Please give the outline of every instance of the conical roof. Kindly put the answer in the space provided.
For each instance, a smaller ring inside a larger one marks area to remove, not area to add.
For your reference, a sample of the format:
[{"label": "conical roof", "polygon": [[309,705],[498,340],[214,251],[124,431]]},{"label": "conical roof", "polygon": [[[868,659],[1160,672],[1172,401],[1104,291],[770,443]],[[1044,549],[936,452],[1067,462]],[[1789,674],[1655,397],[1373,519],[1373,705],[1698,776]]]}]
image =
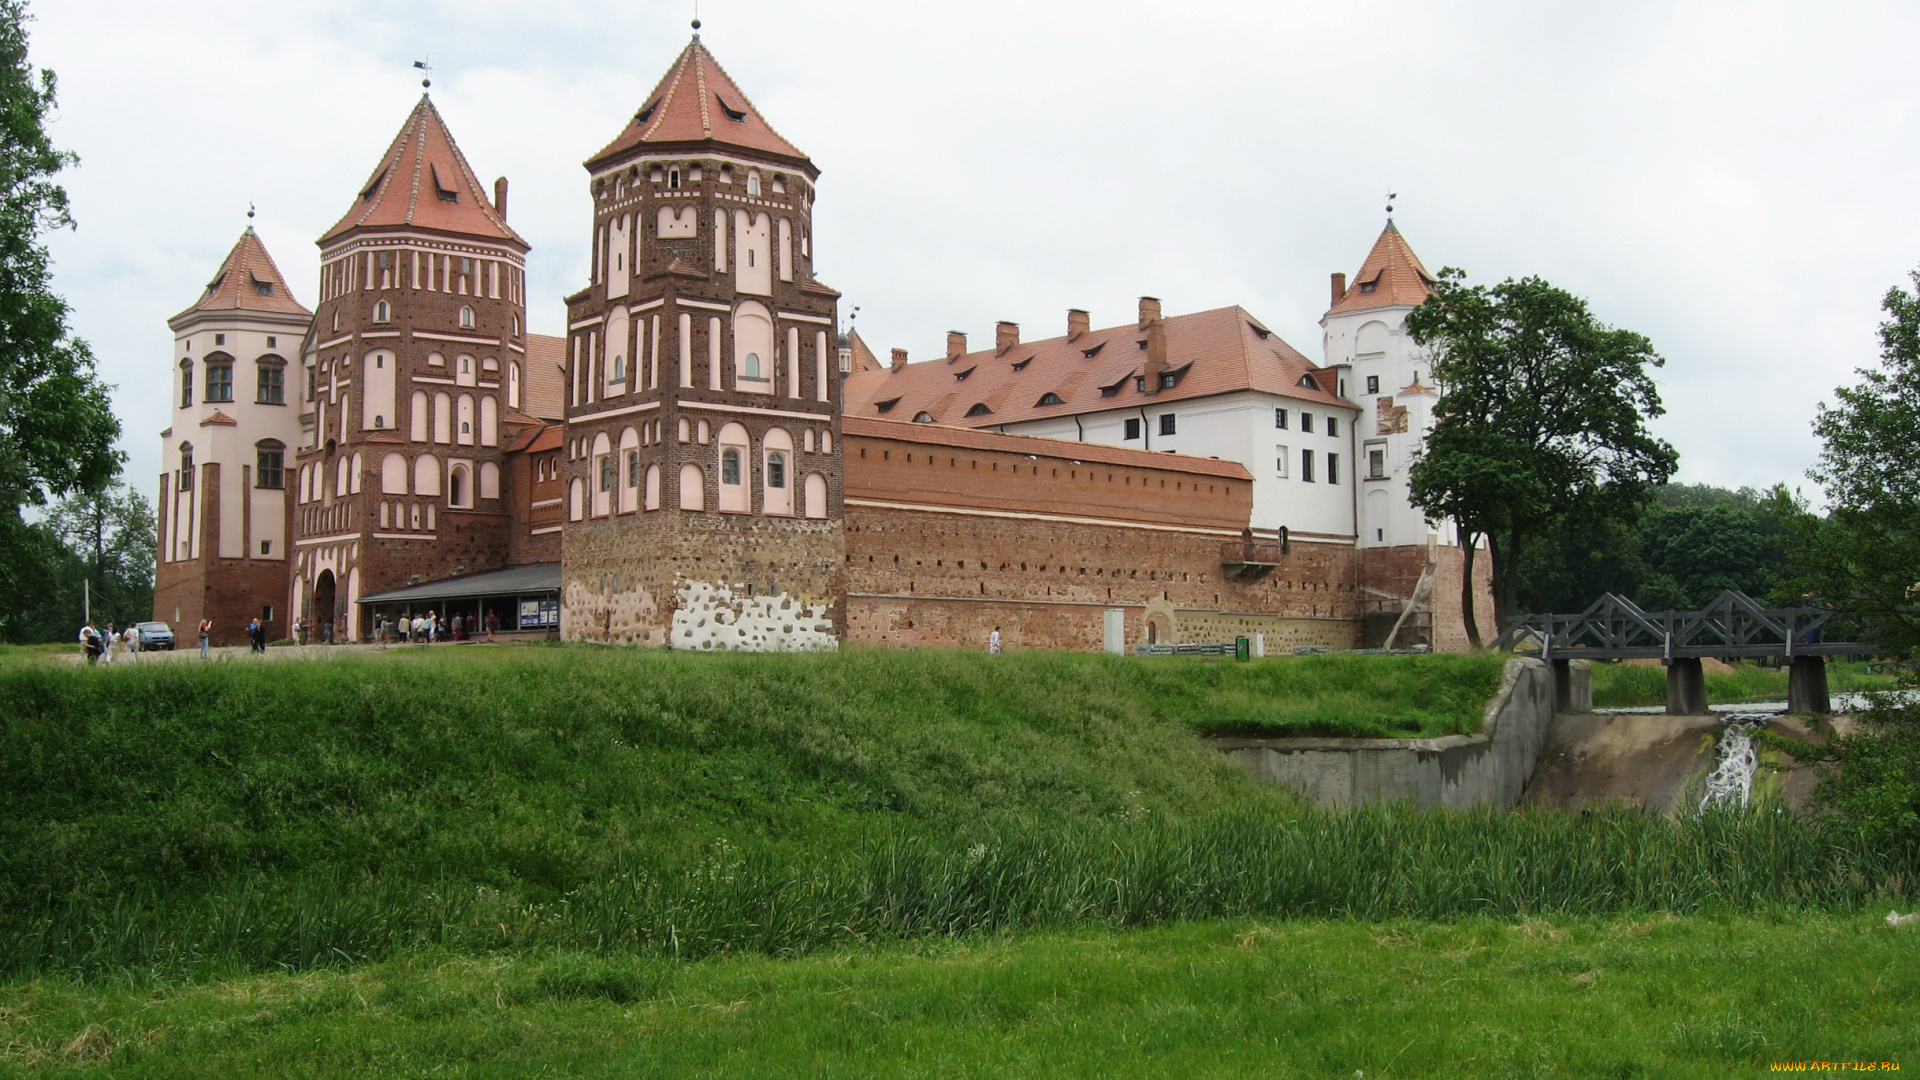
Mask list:
[{"label": "conical roof", "polygon": [[424,94],[370,176],[349,212],[319,240],[322,245],[356,228],[411,227],[443,233],[507,241],[526,249],[527,243],[505,223],[453,139],[429,96]]},{"label": "conical roof", "polygon": [[1395,306],[1416,306],[1426,300],[1434,280],[1390,218],[1383,231],[1341,298],[1326,314],[1334,314]]},{"label": "conical roof", "polygon": [[297,301],[254,229],[249,226],[230,251],[197,303],[173,318],[177,319],[198,311],[258,311],[307,316],[312,313]]},{"label": "conical roof", "polygon": [[739,147],[804,160],[806,155],[776,132],[695,35],[620,135],[587,161],[589,166],[644,143],[655,144],[708,142]]}]

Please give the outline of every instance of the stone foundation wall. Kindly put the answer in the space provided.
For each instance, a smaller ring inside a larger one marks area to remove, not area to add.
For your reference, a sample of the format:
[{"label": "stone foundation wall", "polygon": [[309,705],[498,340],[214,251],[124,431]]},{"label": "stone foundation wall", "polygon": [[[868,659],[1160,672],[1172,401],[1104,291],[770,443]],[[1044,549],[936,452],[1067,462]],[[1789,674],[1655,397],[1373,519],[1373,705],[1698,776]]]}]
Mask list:
[{"label": "stone foundation wall", "polygon": [[709,649],[732,648],[760,651],[818,647],[844,634],[840,589],[844,544],[838,521],[664,510],[569,523],[562,537],[561,637],[567,640]]}]

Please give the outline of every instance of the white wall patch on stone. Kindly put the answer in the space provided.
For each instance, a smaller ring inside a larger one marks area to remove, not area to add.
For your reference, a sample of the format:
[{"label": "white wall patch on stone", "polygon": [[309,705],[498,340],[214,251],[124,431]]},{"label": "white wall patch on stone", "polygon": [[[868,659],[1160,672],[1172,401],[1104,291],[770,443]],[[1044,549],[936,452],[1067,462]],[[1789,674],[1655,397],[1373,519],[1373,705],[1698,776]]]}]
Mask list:
[{"label": "white wall patch on stone", "polygon": [[838,649],[828,604],[804,605],[786,593],[747,595],[735,592],[732,587],[680,578],[671,625],[671,648],[683,650],[772,652]]}]

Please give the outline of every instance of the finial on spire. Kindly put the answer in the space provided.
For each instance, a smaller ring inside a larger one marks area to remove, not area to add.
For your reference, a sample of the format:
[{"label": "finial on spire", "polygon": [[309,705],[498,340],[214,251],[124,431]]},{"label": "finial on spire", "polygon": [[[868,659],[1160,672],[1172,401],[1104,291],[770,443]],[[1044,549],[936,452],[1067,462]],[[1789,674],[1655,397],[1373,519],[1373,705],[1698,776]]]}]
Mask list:
[{"label": "finial on spire", "polygon": [[699,33],[702,23],[699,17],[699,7],[698,0],[693,0],[694,16],[691,22],[691,26],[693,31],[693,36],[696,41],[699,39]]},{"label": "finial on spire", "polygon": [[429,60],[423,60],[412,63],[414,68],[420,70],[424,73],[421,84],[424,89],[431,87],[431,75],[432,69]]},{"label": "finial on spire", "polygon": [[1394,202],[1397,198],[1397,193],[1389,192],[1386,197],[1387,199],[1385,210],[1389,220],[1391,220],[1394,210]]}]

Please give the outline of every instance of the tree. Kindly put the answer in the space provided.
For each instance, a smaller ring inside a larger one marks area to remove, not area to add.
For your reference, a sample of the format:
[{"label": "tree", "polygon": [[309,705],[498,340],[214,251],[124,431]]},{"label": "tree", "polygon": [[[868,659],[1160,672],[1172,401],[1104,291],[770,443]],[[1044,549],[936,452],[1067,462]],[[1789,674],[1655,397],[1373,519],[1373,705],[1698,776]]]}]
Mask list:
[{"label": "tree", "polygon": [[1489,287],[1468,285],[1461,270],[1443,269],[1429,299],[1408,315],[1407,330],[1434,353],[1434,375],[1443,390],[1432,431],[1410,472],[1410,498],[1433,518],[1455,521],[1467,562],[1461,597],[1469,640],[1478,648],[1481,640],[1472,605],[1473,561],[1478,540],[1486,539],[1492,563],[1496,619],[1503,622],[1518,611],[1521,561],[1528,541],[1576,513],[1591,521],[1638,511],[1651,484],[1665,483],[1678,461],[1673,448],[1647,431],[1645,421],[1664,412],[1648,369],[1663,364],[1645,336],[1599,324],[1581,299],[1532,276]]},{"label": "tree", "polygon": [[139,492],[118,483],[101,494],[78,492],[54,505],[43,519],[26,527],[36,586],[20,608],[8,610],[0,620],[0,636],[15,642],[67,641],[71,639],[90,595],[91,614],[99,622],[120,625],[152,617],[156,523],[151,505]]},{"label": "tree", "polygon": [[55,103],[55,75],[29,66],[24,0],[0,0],[0,612],[17,612],[35,585],[32,574],[43,548],[21,511],[72,491],[103,491],[116,475],[125,456],[113,447],[120,431],[87,345],[69,334],[67,303],[51,289],[50,257],[42,238],[47,231],[71,226],[67,195],[53,178],[77,158],[52,146],[44,124]]},{"label": "tree", "polygon": [[1810,476],[1824,486],[1830,506],[1825,518],[1804,511],[1792,521],[1791,552],[1798,571],[1789,583],[1801,596],[1839,608],[1847,630],[1894,653],[1909,654],[1920,641],[1920,596],[1914,595],[1920,579],[1920,270],[1912,273],[1915,293],[1892,287],[1882,300],[1888,319],[1880,325],[1881,358],[1878,367],[1859,369],[1859,385],[1836,389],[1837,404],[1821,405],[1813,426],[1823,448]]}]

